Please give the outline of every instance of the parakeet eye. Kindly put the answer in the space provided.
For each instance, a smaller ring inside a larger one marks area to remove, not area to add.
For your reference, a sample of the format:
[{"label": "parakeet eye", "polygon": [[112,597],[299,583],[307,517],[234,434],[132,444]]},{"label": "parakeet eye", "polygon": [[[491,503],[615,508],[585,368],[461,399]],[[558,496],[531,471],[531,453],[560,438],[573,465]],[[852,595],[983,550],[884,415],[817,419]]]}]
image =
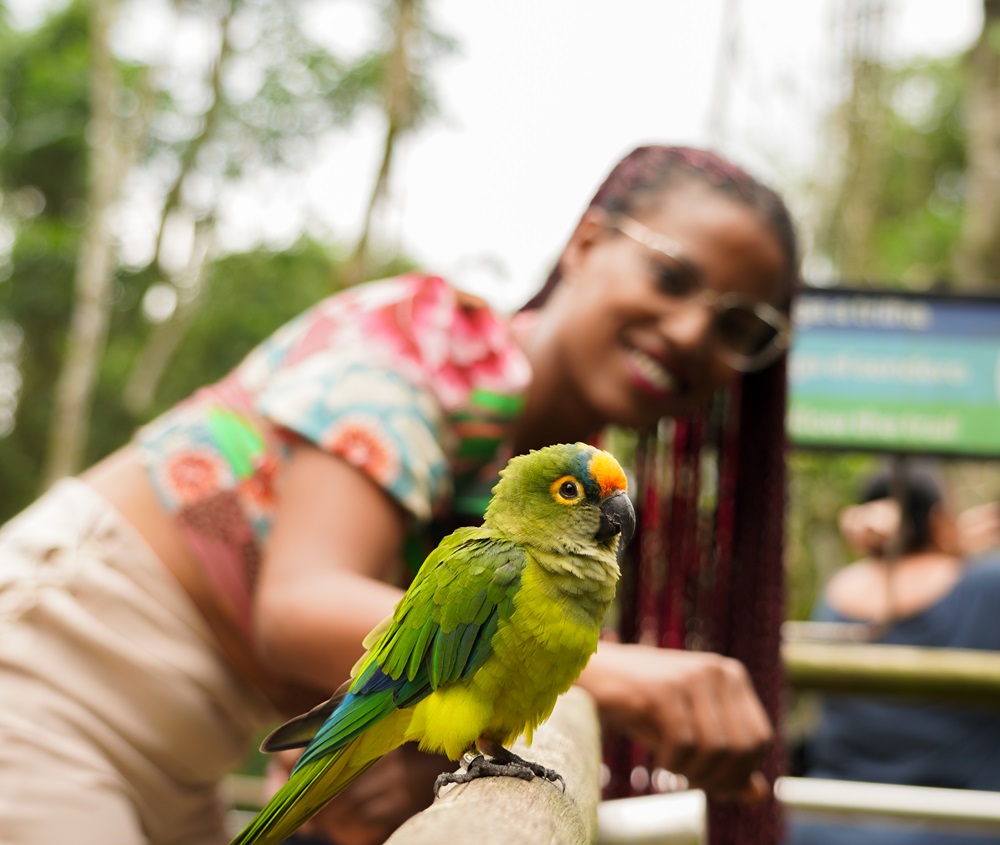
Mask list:
[{"label": "parakeet eye", "polygon": [[561,504],[574,504],[585,496],[582,487],[577,480],[570,476],[564,476],[554,481],[550,488],[554,499]]}]

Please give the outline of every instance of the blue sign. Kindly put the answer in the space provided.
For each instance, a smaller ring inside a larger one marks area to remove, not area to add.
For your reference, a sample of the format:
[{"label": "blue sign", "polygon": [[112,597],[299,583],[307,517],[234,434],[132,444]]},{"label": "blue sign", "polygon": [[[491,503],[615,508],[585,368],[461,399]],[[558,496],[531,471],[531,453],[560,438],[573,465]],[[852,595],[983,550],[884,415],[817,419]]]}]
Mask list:
[{"label": "blue sign", "polygon": [[793,442],[801,446],[1000,457],[1000,297],[900,293],[893,291],[830,289],[800,293],[793,310],[794,337],[790,353],[789,431]]}]

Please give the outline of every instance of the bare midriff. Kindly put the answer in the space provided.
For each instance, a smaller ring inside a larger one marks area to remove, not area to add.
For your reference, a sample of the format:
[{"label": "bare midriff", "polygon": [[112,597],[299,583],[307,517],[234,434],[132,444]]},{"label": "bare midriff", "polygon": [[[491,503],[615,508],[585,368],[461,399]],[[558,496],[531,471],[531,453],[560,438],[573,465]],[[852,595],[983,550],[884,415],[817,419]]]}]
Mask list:
[{"label": "bare midriff", "polygon": [[201,564],[184,540],[174,518],[159,500],[141,463],[137,447],[129,444],[81,474],[80,478],[104,497],[136,529],[163,564],[176,578],[206,622],[220,650],[237,673],[259,689],[283,712],[300,712],[304,703],[316,703],[318,692],[301,688],[278,677],[268,669],[242,631],[236,619],[212,588]]}]

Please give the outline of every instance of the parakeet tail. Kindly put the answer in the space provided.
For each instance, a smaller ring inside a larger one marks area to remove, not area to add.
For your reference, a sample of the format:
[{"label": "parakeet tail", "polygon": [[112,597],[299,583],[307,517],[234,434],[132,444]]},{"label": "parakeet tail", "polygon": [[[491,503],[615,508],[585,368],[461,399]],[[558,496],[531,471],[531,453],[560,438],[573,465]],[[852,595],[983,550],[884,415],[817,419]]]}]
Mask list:
[{"label": "parakeet tail", "polygon": [[365,738],[360,737],[335,754],[312,761],[297,770],[239,835],[232,841],[231,845],[277,845],[292,834],[303,823],[380,758],[357,753]]}]

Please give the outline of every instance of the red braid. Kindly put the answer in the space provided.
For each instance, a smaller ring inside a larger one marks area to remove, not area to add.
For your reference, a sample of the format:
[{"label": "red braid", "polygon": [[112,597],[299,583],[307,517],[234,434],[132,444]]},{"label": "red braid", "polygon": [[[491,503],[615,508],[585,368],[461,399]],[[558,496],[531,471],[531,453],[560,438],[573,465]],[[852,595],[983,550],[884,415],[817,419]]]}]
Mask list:
[{"label": "red braid", "polygon": [[[631,546],[632,559],[620,588],[621,610],[620,635],[623,641],[719,652],[743,662],[773,723],[780,726],[784,680],[780,659],[780,627],[783,620],[783,549],[785,500],[784,417],[785,367],[780,361],[762,373],[748,376],[706,411],[675,422],[672,437],[646,436],[638,448],[637,485],[640,506],[638,535]],[[710,832],[712,845],[772,845],[780,839],[780,817],[774,801],[754,806],[710,803]],[[622,738],[609,736],[606,743],[606,761],[612,774],[607,793],[608,798],[649,793],[650,759],[646,750]],[[772,782],[781,772],[784,751],[778,743],[765,762],[764,772]]]},{"label": "red braid", "polygon": [[[718,549],[719,562],[728,568],[725,578],[716,578],[715,632],[710,647],[741,661],[746,667],[765,708],[776,727],[781,725],[785,682],[780,653],[780,628],[784,618],[784,517],[786,506],[786,477],[784,423],[785,395],[785,361],[781,361],[765,372],[745,378],[739,410],[740,435],[727,458],[736,465],[732,517],[732,547],[727,561],[722,556],[722,549]],[[781,835],[779,810],[773,799],[763,805],[711,804],[710,827],[712,845],[735,843],[776,843]],[[785,753],[780,737],[765,762],[764,772],[771,784],[781,773]]]}]

